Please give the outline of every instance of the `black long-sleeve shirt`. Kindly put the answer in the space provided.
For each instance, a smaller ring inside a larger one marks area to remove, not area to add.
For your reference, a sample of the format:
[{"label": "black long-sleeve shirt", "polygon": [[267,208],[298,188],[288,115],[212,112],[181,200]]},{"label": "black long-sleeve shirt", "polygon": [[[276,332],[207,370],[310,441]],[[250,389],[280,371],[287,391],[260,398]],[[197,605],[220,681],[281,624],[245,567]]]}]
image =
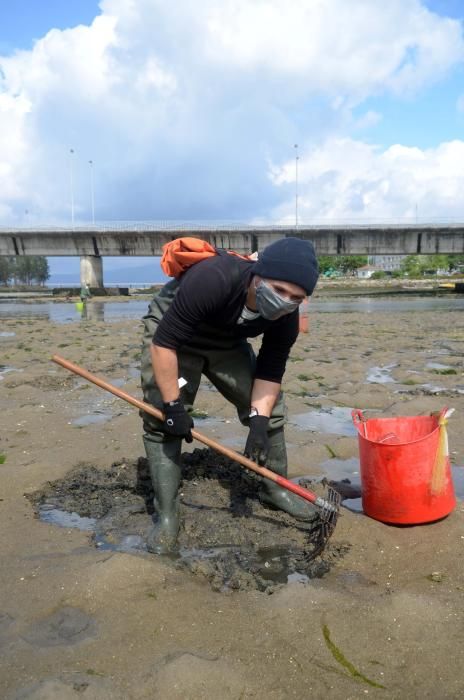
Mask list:
[{"label": "black long-sleeve shirt", "polygon": [[298,309],[274,321],[270,321],[260,317],[237,324],[246,300],[247,293],[255,263],[225,254],[209,258],[195,264],[184,273],[180,279],[179,286],[173,301],[161,320],[152,340],[158,346],[177,350],[183,346],[187,346],[195,334],[216,329],[225,332],[232,339],[249,338],[263,335],[261,347],[258,355],[255,378],[281,383],[290,350],[298,335],[299,325]]}]

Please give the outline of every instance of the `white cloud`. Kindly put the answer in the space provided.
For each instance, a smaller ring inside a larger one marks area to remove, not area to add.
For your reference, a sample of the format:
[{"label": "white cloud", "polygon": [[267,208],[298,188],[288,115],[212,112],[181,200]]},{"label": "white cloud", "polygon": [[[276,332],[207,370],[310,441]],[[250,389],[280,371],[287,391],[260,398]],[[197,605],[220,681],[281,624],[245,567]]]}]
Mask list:
[{"label": "white cloud", "polygon": [[[340,134],[374,125],[381,115],[371,109],[356,121],[347,117],[352,107],[361,104],[364,98],[385,93],[404,96],[439,80],[464,57],[464,44],[460,24],[427,11],[418,0],[390,0],[385,4],[366,0],[262,0],[176,0],[102,0],[101,13],[91,25],[51,31],[28,50],[0,59],[0,216],[5,220],[22,221],[26,209],[30,220],[69,219],[71,148],[76,150],[72,161],[76,217],[90,218],[89,159],[94,162],[97,218],[243,218],[267,214],[288,194],[268,176],[268,162],[282,163],[295,141],[311,143],[327,172],[337,172]],[[355,156],[375,167],[372,147],[358,142]],[[397,158],[390,167],[399,167]],[[322,199],[320,212],[327,207]]]},{"label": "white cloud", "polygon": [[437,17],[415,0],[392,0],[382,4],[368,0],[327,0],[315,2],[308,0],[253,2],[246,0],[227,0],[212,9],[208,22],[211,41],[207,46],[215,60],[238,66],[244,70],[259,69],[265,74],[280,75],[294,84],[299,81],[304,89],[310,88],[333,94],[339,92],[362,96],[388,88],[398,93],[414,90],[437,79],[455,63],[463,58],[462,32],[460,22]]},{"label": "white cloud", "polygon": [[[424,150],[396,145],[384,150],[378,147],[349,139],[331,139],[306,154],[300,155],[298,176],[299,184],[299,223],[308,223],[325,220],[356,221],[371,219],[420,218],[425,219],[462,217],[464,211],[462,196],[464,189],[464,141],[455,141],[444,143],[435,148]],[[273,167],[270,173],[271,180],[278,186],[295,185],[295,163],[289,160],[283,167]],[[283,222],[293,223],[295,219],[295,194],[291,193],[285,203],[274,210],[272,216]]]},{"label": "white cloud", "polygon": [[27,147],[26,136],[22,128],[23,122],[31,109],[31,105],[28,99],[21,95],[14,96],[7,93],[0,93],[0,181],[2,185],[2,195],[5,200],[10,200],[19,194],[18,174],[14,169],[15,161],[24,156]]}]

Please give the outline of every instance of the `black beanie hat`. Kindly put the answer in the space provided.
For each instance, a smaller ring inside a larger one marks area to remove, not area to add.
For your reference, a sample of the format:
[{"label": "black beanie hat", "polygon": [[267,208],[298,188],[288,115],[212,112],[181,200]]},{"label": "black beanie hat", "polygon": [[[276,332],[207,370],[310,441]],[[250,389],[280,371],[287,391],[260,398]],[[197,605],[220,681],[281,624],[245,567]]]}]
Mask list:
[{"label": "black beanie hat", "polygon": [[296,284],[304,289],[308,295],[312,294],[318,279],[318,264],[312,242],[292,237],[288,237],[279,240],[266,247],[259,255],[253,270],[254,274],[264,278],[280,280]]}]

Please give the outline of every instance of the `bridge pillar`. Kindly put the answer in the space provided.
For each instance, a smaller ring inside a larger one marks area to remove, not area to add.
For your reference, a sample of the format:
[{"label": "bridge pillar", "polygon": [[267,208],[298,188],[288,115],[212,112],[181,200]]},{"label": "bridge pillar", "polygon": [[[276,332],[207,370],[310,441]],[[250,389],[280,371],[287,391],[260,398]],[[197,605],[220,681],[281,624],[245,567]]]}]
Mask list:
[{"label": "bridge pillar", "polygon": [[94,256],[88,255],[80,257],[80,279],[81,285],[86,284],[91,288],[103,288],[103,265],[101,256]]}]

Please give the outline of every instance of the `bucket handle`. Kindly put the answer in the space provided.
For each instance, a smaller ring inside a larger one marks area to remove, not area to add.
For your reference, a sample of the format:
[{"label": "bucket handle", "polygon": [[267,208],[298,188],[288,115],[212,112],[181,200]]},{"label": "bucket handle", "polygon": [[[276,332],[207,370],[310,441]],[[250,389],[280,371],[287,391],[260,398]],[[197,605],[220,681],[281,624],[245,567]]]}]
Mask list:
[{"label": "bucket handle", "polygon": [[432,495],[438,495],[443,492],[445,485],[446,466],[449,459],[449,452],[447,430],[446,428],[448,421],[454,410],[444,407],[440,412],[433,414],[437,419],[440,433],[439,436],[438,447],[432,472],[431,483],[431,491]]},{"label": "bucket handle", "polygon": [[447,407],[443,407],[440,412],[434,413],[431,414],[436,416],[439,423],[440,424],[442,424],[444,420],[446,420],[451,416],[455,409],[454,408],[450,409]]},{"label": "bucket handle", "polygon": [[362,433],[365,438],[367,438],[367,420],[360,409],[353,409],[351,413],[353,423],[358,429],[360,433],[362,425]]}]

